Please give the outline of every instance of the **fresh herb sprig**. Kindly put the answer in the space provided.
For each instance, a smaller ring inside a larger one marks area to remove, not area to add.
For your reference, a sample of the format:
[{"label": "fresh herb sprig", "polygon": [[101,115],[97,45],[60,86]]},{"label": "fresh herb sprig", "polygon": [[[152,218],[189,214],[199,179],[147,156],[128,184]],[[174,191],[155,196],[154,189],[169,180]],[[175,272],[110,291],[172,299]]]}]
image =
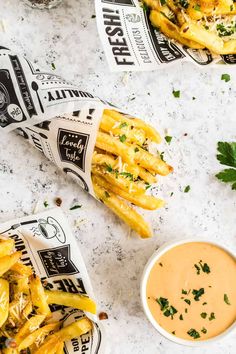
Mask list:
[{"label": "fresh herb sprig", "polygon": [[232,168],[228,168],[223,170],[217,174],[216,175],[217,178],[223,182],[232,184],[231,188],[233,189],[231,190],[236,190],[236,142],[230,142],[232,143],[224,142],[218,142],[217,148],[218,152],[217,157],[218,161],[223,165],[229,166]]}]

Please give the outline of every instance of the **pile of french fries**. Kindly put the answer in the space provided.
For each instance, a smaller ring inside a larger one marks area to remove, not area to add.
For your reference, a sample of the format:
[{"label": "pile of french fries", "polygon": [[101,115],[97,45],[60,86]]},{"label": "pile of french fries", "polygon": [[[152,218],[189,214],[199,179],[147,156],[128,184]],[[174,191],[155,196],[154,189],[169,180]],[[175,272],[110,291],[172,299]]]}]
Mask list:
[{"label": "pile of french fries", "polygon": [[148,150],[149,143],[160,143],[161,139],[159,134],[154,128],[137,118],[131,118],[113,110],[104,110],[99,129],[92,161],[92,178],[95,196],[105,204],[143,238],[151,237],[152,233],[149,225],[138,212],[123,200],[125,200],[144,209],[153,210],[160,208],[165,204],[162,200],[146,194],[147,189],[153,184],[157,182],[156,177],[157,174],[164,176],[170,173],[173,169],[157,155],[151,154]]},{"label": "pile of french fries", "polygon": [[236,4],[235,0],[214,0],[210,1],[202,0],[142,0],[147,7],[150,8],[150,19],[153,26],[157,28],[168,37],[173,39],[182,44],[190,48],[199,49],[207,48],[213,53],[220,55],[231,54],[236,54]]},{"label": "pile of french fries", "polygon": [[14,250],[14,240],[1,238],[0,241],[0,353],[5,354],[63,354],[64,342],[71,339],[78,337],[86,333],[92,329],[92,323],[86,316],[64,327],[63,323],[53,320],[49,305],[52,304],[67,306],[96,314],[96,304],[89,297],[60,291],[46,290],[39,277],[35,274],[31,268],[20,262],[21,252]]}]

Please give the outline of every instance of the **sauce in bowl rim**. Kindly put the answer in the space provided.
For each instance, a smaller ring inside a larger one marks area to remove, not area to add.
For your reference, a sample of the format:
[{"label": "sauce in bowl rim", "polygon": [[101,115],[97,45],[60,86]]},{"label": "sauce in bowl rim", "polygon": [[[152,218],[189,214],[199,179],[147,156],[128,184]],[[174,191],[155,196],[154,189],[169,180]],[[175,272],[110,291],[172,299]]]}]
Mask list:
[{"label": "sauce in bowl rim", "polygon": [[228,248],[219,244],[217,242],[202,238],[191,238],[187,239],[177,239],[173,241],[168,242],[164,244],[151,256],[146,265],[143,272],[141,280],[140,292],[141,296],[141,300],[144,311],[148,319],[156,330],[165,337],[170,340],[176,343],[188,346],[200,346],[217,341],[218,340],[233,332],[236,328],[236,321],[229,327],[224,331],[218,335],[211,338],[199,341],[194,341],[181,338],[174,335],[170,333],[158,324],[158,323],[154,318],[149,308],[147,301],[147,297],[146,292],[148,279],[151,271],[154,265],[158,260],[161,257],[167,252],[175,247],[189,243],[204,243],[215,246],[224,251],[228,253],[232,258],[236,260],[236,253]]}]

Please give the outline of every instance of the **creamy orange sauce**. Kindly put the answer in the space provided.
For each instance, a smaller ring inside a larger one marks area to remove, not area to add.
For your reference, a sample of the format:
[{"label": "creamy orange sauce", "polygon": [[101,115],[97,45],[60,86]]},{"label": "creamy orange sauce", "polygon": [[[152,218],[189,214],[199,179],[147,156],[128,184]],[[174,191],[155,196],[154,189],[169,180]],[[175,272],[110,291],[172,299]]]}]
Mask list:
[{"label": "creamy orange sauce", "polygon": [[[148,306],[156,322],[167,331],[174,334],[178,337],[189,340],[203,340],[211,338],[220,334],[233,324],[236,319],[236,261],[230,254],[216,246],[203,242],[192,242],[177,246],[167,252],[157,260],[148,277],[146,294]],[[161,305],[155,300],[161,297],[168,300],[169,304],[166,308],[161,310]],[[192,291],[204,288],[204,293],[198,297],[199,301],[195,300]],[[178,312],[167,317],[163,314],[169,309],[172,305]],[[200,337],[195,339],[186,332],[193,329],[199,333]],[[209,273],[203,271],[199,263],[201,261],[202,266],[206,263],[210,269]],[[184,301],[185,299],[190,300],[190,304]],[[182,290],[188,293],[183,295]],[[195,268],[195,263],[200,271]]]}]

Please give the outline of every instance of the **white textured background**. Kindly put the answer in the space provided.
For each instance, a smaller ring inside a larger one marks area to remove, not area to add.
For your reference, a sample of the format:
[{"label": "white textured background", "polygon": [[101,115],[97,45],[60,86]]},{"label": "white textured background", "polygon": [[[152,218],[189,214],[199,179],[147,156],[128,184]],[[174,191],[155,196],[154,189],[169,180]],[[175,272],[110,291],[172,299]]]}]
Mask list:
[{"label": "white textured background", "polygon": [[[220,183],[214,176],[221,168],[216,159],[216,145],[219,140],[225,141],[236,140],[236,67],[200,68],[190,63],[178,64],[150,73],[121,74],[108,72],[106,62],[97,32],[93,1],[79,0],[64,0],[64,5],[49,12],[42,12],[25,7],[20,0],[0,0],[0,16],[4,24],[4,33],[0,33],[0,43],[26,55],[48,69],[54,63],[57,73],[77,83],[80,87],[115,103],[146,119],[163,133],[166,128],[173,137],[171,145],[163,144],[160,150],[165,152],[166,159],[173,164],[176,173],[160,180],[158,191],[167,201],[167,207],[161,211],[145,213],[153,226],[155,238],[144,241],[134,237],[128,238],[129,230],[103,206],[84,193],[76,184],[66,177],[26,142],[12,133],[6,136],[1,135],[0,156],[0,222],[32,212],[37,204],[37,208],[42,210],[45,199],[53,206],[53,198],[60,196],[63,200],[63,208],[74,231],[83,254],[101,309],[109,314],[109,318],[106,324],[112,354],[167,354],[194,353],[235,354],[236,340],[234,335],[216,344],[198,349],[192,349],[171,343],[158,334],[147,321],[141,308],[139,296],[139,283],[143,268],[149,257],[158,246],[172,239],[199,236],[218,241],[236,250],[236,230],[235,226],[236,204],[236,192],[232,192],[229,186]],[[231,81],[227,83],[221,80],[221,73],[230,73]],[[181,90],[181,96],[178,100],[172,96],[172,89]],[[73,211],[68,209],[77,201],[83,208]],[[187,184],[191,186],[190,192],[186,194],[182,191]],[[79,228],[75,228],[75,220],[81,221]]]}]

